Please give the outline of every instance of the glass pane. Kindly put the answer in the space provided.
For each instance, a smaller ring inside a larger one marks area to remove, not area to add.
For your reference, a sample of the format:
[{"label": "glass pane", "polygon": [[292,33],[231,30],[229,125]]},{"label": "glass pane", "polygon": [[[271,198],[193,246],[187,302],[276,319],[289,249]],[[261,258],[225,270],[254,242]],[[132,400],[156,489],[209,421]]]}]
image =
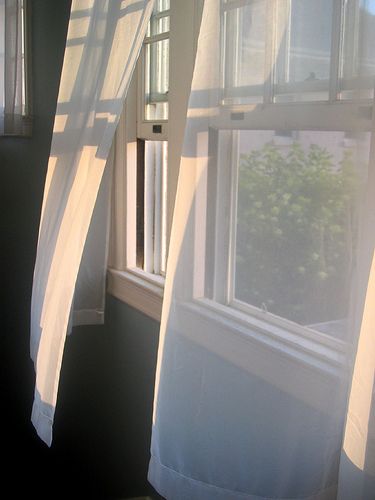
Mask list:
[{"label": "glass pane", "polygon": [[263,87],[265,80],[266,12],[267,1],[261,0],[239,8],[228,8],[225,14],[225,35],[224,39],[225,67],[224,83],[225,89],[224,96],[236,102],[263,102]]},{"label": "glass pane", "polygon": [[161,120],[168,119],[168,104],[169,78],[169,39],[165,39],[154,43],[146,44],[146,60],[145,83],[146,120]]},{"label": "glass pane", "polygon": [[342,62],[341,75],[341,86],[340,99],[348,99],[361,97],[364,98],[373,98],[375,67],[375,0],[346,0],[344,11],[344,33],[341,51]]},{"label": "glass pane", "polygon": [[369,148],[369,134],[355,135],[342,132],[298,131],[283,136],[286,140],[280,141],[280,133],[271,131],[238,131],[238,149],[237,225],[234,297],[264,311],[341,338],[345,337],[346,319],[348,314],[351,279],[357,247],[358,211],[366,179]]},{"label": "glass pane", "polygon": [[330,71],[332,19],[333,13],[333,0],[283,0],[278,2],[275,65],[275,77],[276,81],[275,96],[275,101],[281,102],[328,100],[328,95]]},{"label": "glass pane", "polygon": [[169,32],[170,28],[170,16],[168,15],[159,15],[155,14],[151,17],[147,32],[147,37],[157,36],[157,35]]},{"label": "glass pane", "polygon": [[170,0],[155,0],[154,11],[155,12],[160,12],[171,9],[170,8]]},{"label": "glass pane", "polygon": [[160,275],[165,274],[166,258],[167,211],[167,163],[168,165],[167,141],[145,141],[144,160],[144,204],[143,211],[144,217],[143,226],[144,244],[143,255],[144,259],[143,264],[143,269],[147,272]]}]

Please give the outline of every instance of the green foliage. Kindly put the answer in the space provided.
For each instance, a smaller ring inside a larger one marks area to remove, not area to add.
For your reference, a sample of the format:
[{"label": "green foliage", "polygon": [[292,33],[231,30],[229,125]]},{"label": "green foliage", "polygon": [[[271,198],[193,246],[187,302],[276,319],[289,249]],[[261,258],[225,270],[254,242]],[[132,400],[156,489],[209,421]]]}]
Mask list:
[{"label": "green foliage", "polygon": [[347,298],[356,228],[355,206],[359,191],[359,180],[350,153],[346,153],[339,165],[335,165],[331,155],[319,146],[312,144],[307,152],[296,142],[286,156],[270,142],[261,149],[241,156],[239,171],[236,285],[238,298],[258,307],[266,307],[268,311],[303,324],[345,317]]}]

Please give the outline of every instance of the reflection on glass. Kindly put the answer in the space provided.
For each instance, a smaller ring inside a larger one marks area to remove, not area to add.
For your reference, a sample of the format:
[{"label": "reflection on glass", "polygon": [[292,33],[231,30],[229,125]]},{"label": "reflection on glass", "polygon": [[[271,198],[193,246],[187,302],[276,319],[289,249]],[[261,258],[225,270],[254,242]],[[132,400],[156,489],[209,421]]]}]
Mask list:
[{"label": "reflection on glass", "polygon": [[168,104],[169,78],[169,39],[165,39],[157,42],[150,43],[146,45],[146,65],[145,78],[146,120],[162,120],[168,118]]},{"label": "reflection on glass", "polygon": [[348,314],[350,282],[356,254],[358,225],[357,220],[359,202],[366,177],[369,148],[369,134],[358,136],[337,132],[300,131],[282,135],[283,141],[273,131],[239,131],[238,136],[238,170],[236,247],[234,296],[241,301],[283,318],[341,338],[345,336],[346,319]]},{"label": "reflection on glass", "polygon": [[290,2],[279,2],[276,17],[277,21],[275,75],[276,83],[275,100],[279,102],[328,100],[328,93],[330,72],[333,0],[290,0]]},{"label": "reflection on glass", "polygon": [[252,102],[263,102],[263,86],[265,79],[266,4],[266,0],[262,0],[237,8],[230,7],[230,3],[225,4],[226,10],[224,18],[225,28],[224,45],[223,49],[225,54],[225,97],[240,102]]},{"label": "reflection on glass", "polygon": [[344,31],[341,50],[342,63],[341,68],[341,86],[340,99],[349,99],[357,97],[368,98],[373,98],[375,67],[375,0],[345,0],[343,27],[344,25]]}]

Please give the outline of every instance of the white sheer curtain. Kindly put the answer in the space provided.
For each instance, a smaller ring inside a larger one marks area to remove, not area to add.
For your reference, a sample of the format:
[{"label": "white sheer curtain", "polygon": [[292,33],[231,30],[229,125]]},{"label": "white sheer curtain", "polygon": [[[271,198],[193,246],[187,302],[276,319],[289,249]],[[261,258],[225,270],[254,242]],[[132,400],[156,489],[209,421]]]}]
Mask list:
[{"label": "white sheer curtain", "polygon": [[28,127],[28,123],[25,116],[26,112],[25,106],[26,98],[26,79],[24,63],[25,49],[24,38],[25,32],[24,21],[24,17],[25,0],[1,0],[0,3],[0,134],[13,135],[21,135],[29,132]]},{"label": "white sheer curtain", "polygon": [[[370,152],[374,129],[372,121],[374,60],[372,51],[375,15],[374,2],[323,0],[205,0],[185,134],[168,262],[157,367],[149,480],[166,499],[336,499],[339,481],[341,498],[374,499],[374,406],[371,402],[374,372],[373,274],[369,274],[374,245],[374,154]],[[355,496],[344,495],[356,477]],[[359,344],[353,379],[352,369]],[[348,412],[348,392],[352,387]]]},{"label": "white sheer curtain", "polygon": [[[50,156],[45,188],[33,285],[31,320],[31,352],[36,371],[35,397],[32,414],[32,421],[39,435],[47,444],[51,443],[53,422],[64,343],[68,327],[74,292],[76,301],[80,309],[76,315],[79,323],[102,321],[103,288],[105,269],[106,212],[109,206],[108,191],[105,181],[92,219],[93,213],[111,145],[129,83],[141,46],[153,6],[153,0],[73,0],[72,5]],[[84,254],[80,271],[80,282],[76,285],[83,250]],[[90,235],[86,241],[91,220]]]}]

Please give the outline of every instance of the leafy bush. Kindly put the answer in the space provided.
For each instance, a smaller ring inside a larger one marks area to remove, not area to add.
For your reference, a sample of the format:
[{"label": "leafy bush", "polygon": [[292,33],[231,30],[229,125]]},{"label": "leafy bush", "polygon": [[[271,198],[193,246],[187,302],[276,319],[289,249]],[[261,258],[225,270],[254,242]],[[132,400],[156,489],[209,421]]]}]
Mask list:
[{"label": "leafy bush", "polygon": [[335,165],[331,156],[325,149],[312,144],[306,152],[296,142],[285,155],[270,142],[261,149],[241,156],[239,171],[236,280],[237,297],[246,302],[302,324],[332,320],[346,316],[351,265],[355,248],[356,223],[355,208],[359,190],[359,178],[350,153],[346,152],[339,165]]}]

